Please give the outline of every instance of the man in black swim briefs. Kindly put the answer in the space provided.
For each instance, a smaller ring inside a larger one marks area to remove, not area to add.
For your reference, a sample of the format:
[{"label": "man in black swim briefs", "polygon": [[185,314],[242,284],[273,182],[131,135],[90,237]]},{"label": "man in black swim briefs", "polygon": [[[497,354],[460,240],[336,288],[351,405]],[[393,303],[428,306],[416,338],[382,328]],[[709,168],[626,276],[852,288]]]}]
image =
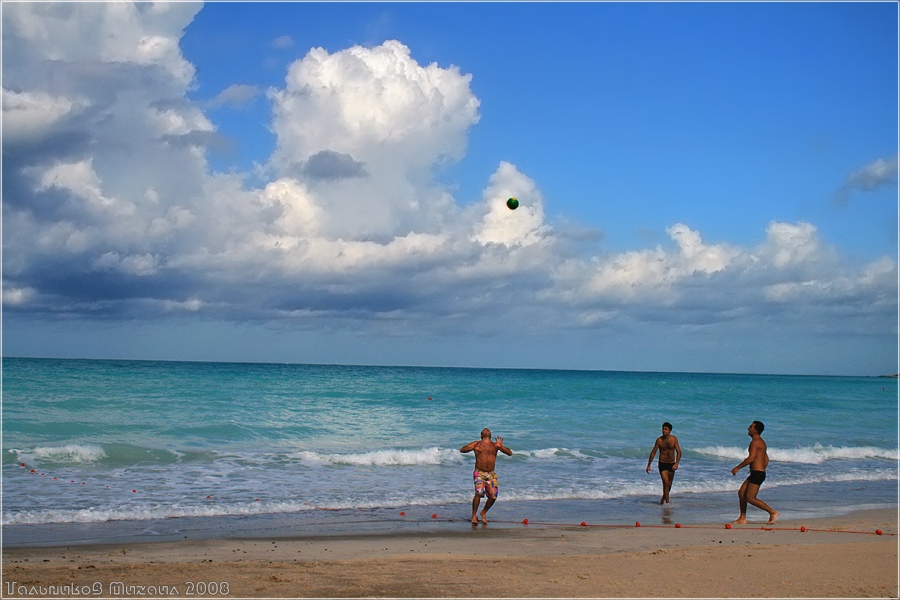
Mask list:
[{"label": "man in black swim briefs", "polygon": [[737,466],[732,469],[732,475],[736,475],[739,470],[745,466],[750,465],[750,474],[741,486],[738,492],[740,507],[740,517],[732,523],[739,524],[747,524],[746,513],[748,503],[753,505],[769,513],[767,524],[774,524],[780,514],[756,496],[761,485],[765,480],[768,463],[767,446],[761,435],[764,429],[764,423],[754,420],[748,428],[748,435],[752,438],[748,450],[748,457]]},{"label": "man in black swim briefs", "polygon": [[662,426],[662,435],[657,440],[650,454],[646,471],[648,474],[650,472],[652,461],[658,449],[659,453],[658,469],[662,482],[663,494],[659,504],[670,503],[669,494],[681,456],[681,450],[678,440],[675,436],[671,435],[672,427],[671,423],[665,422]]},{"label": "man in black swim briefs", "polygon": [[759,486],[765,481],[766,475],[766,471],[761,471],[751,470],[747,481],[752,484]]}]

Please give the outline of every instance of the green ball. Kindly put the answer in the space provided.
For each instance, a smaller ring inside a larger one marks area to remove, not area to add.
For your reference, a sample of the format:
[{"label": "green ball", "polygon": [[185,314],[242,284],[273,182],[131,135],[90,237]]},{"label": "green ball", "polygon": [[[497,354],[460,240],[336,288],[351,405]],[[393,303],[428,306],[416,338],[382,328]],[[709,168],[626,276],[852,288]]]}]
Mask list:
[{"label": "green ball", "polygon": [[512,197],[507,200],[507,205],[510,210],[515,210],[519,205],[519,201],[514,197]]}]

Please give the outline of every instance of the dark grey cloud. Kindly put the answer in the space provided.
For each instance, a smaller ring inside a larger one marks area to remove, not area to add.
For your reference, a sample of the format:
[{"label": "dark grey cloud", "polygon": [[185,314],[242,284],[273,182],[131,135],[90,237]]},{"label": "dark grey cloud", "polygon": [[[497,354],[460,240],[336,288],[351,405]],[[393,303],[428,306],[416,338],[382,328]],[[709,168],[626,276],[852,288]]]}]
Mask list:
[{"label": "dark grey cloud", "polygon": [[849,202],[855,192],[871,192],[881,188],[896,184],[898,172],[898,155],[890,158],[879,158],[850,174],[841,187],[835,194],[835,201],[839,204],[845,204]]},{"label": "dark grey cloud", "polygon": [[313,180],[333,180],[362,177],[368,177],[365,165],[348,154],[329,150],[323,150],[311,156],[301,167],[302,173]]},{"label": "dark grey cloud", "polygon": [[166,299],[183,299],[187,296],[205,288],[215,291],[215,274],[199,273],[186,269],[168,267],[166,255],[161,252],[155,256],[155,268],[144,270],[145,274],[139,274],[127,268],[127,255],[101,247],[87,247],[80,251],[30,255],[26,269],[18,269],[4,272],[4,283],[14,287],[31,288],[39,292],[57,296],[62,302],[66,297],[81,301],[93,299],[111,300],[135,298]]},{"label": "dark grey cloud", "polygon": [[[24,177],[11,174],[4,176],[3,191],[4,211],[21,211],[40,223],[69,222],[86,224],[94,220],[94,215],[79,202],[75,201],[69,193],[56,189],[50,189],[39,192],[33,191],[33,180],[29,177]],[[7,237],[11,232],[6,231],[6,224],[4,224],[4,233]]]},{"label": "dark grey cloud", "polygon": [[3,203],[5,207],[29,211],[44,218],[50,218],[67,204],[66,198],[50,193],[36,193],[34,189],[37,183],[34,176],[35,168],[46,168],[58,161],[77,161],[87,157],[89,153],[91,134],[86,130],[63,128],[36,139],[23,140],[12,143],[2,143],[2,166],[3,170],[2,187]]}]

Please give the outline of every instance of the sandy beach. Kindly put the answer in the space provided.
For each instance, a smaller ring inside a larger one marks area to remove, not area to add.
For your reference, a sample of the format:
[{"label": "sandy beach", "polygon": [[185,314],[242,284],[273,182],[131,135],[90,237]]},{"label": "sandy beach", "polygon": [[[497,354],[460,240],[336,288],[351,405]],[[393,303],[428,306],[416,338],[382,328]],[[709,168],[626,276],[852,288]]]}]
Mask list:
[{"label": "sandy beach", "polygon": [[459,531],[231,540],[191,540],[180,542],[4,549],[2,597],[634,597],[898,597],[898,562],[897,511],[883,508],[834,518],[779,522],[770,528],[759,523],[728,528],[723,524],[631,527],[523,525],[519,527],[482,525],[475,527],[460,524]]}]

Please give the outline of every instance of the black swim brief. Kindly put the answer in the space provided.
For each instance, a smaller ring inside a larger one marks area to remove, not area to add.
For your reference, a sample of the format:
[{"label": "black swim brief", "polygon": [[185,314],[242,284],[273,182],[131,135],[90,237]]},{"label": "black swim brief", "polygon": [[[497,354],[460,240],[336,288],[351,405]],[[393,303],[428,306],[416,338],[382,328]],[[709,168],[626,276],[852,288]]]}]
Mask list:
[{"label": "black swim brief", "polygon": [[759,471],[751,470],[749,476],[747,480],[749,484],[750,483],[757,485],[761,485],[765,481],[766,477],[766,471]]},{"label": "black swim brief", "polygon": [[660,473],[666,471],[670,471],[674,473],[674,467],[673,469],[675,463],[669,462],[664,462],[660,461],[658,464],[658,469]]}]

